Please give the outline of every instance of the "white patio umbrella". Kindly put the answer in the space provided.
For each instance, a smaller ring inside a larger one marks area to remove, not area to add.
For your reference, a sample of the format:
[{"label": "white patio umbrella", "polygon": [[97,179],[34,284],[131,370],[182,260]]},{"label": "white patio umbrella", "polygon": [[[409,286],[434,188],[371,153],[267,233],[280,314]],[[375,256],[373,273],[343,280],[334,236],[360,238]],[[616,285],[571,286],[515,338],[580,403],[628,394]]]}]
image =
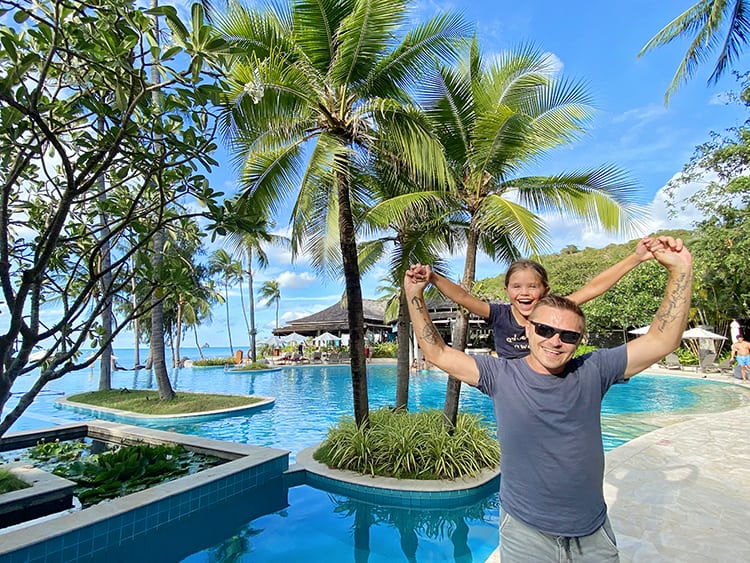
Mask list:
[{"label": "white patio umbrella", "polygon": [[333,342],[341,340],[339,337],[329,332],[324,332],[324,333],[312,339],[315,344],[324,344],[328,342]]},{"label": "white patio umbrella", "polygon": [[260,340],[259,343],[267,345],[277,347],[281,346],[284,343],[280,337],[274,335],[267,338]]},{"label": "white patio umbrella", "polygon": [[305,342],[308,338],[295,332],[294,332],[282,337],[281,338],[284,343],[291,343],[296,344]]},{"label": "white patio umbrella", "polygon": [[699,327],[695,327],[687,330],[683,332],[682,339],[701,339],[722,340],[726,340],[726,337]]}]

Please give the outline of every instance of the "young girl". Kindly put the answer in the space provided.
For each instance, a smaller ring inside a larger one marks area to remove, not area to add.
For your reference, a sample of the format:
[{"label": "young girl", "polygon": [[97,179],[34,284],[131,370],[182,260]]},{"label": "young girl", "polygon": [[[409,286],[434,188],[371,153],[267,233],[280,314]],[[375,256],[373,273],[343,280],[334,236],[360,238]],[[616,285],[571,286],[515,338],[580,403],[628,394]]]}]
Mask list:
[{"label": "young girl", "polygon": [[[493,329],[496,351],[498,356],[510,359],[528,356],[528,344],[525,331],[528,317],[539,299],[549,292],[547,272],[542,265],[530,260],[520,260],[511,264],[505,276],[505,287],[508,297],[509,303],[488,303],[473,296],[459,285],[432,271],[429,266],[417,264],[409,269],[415,277],[422,280],[426,279],[445,296],[476,315],[489,320]],[[579,290],[567,297],[580,305],[604,293],[626,274],[641,263],[654,257],[648,248],[651,238],[643,238],[638,244],[634,253],[597,275]]]}]

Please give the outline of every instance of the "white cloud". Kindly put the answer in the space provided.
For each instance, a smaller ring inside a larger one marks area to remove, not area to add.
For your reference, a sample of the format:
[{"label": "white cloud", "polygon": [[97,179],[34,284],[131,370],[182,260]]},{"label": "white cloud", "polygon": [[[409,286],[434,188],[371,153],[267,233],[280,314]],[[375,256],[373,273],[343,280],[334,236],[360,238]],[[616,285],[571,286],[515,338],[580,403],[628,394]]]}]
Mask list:
[{"label": "white cloud", "polygon": [[310,272],[296,272],[286,271],[279,274],[276,278],[279,284],[279,289],[303,289],[312,286],[316,281],[316,276]]}]

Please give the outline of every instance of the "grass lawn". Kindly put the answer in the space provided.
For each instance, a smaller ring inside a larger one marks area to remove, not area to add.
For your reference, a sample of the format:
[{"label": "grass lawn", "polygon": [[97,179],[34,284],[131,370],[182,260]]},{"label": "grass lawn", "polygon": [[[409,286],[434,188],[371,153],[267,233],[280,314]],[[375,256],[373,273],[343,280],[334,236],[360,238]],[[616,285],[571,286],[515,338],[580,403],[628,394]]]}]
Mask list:
[{"label": "grass lawn", "polygon": [[218,410],[250,405],[261,401],[258,397],[178,392],[174,400],[166,401],[160,401],[158,391],[144,390],[118,389],[107,391],[97,391],[68,396],[69,401],[96,406],[105,407],[142,414],[155,415],[186,414]]}]

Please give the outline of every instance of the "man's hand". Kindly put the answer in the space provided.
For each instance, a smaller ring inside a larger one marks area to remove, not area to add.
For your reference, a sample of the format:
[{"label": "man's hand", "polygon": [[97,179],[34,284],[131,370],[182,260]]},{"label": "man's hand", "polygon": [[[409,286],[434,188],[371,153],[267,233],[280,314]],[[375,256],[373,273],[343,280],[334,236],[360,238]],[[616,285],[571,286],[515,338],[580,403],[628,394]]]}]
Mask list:
[{"label": "man's hand", "polygon": [[423,294],[424,288],[429,284],[429,274],[425,274],[425,270],[429,271],[429,266],[418,265],[412,265],[405,275],[404,280],[404,290],[406,295],[410,297]]},{"label": "man's hand", "polygon": [[676,269],[692,269],[692,256],[688,250],[684,246],[682,239],[676,239],[670,236],[661,236],[650,240],[647,246],[649,250],[657,261],[665,267],[669,271]]},{"label": "man's hand", "polygon": [[411,265],[409,270],[407,273],[412,275],[413,279],[416,281],[422,282],[423,281],[428,283],[431,282],[432,271],[429,265],[424,265],[417,263],[418,264]]},{"label": "man's hand", "polygon": [[654,239],[651,237],[643,237],[637,244],[635,251],[636,256],[640,262],[644,262],[654,258],[653,254],[649,248],[649,244],[650,245]]}]

